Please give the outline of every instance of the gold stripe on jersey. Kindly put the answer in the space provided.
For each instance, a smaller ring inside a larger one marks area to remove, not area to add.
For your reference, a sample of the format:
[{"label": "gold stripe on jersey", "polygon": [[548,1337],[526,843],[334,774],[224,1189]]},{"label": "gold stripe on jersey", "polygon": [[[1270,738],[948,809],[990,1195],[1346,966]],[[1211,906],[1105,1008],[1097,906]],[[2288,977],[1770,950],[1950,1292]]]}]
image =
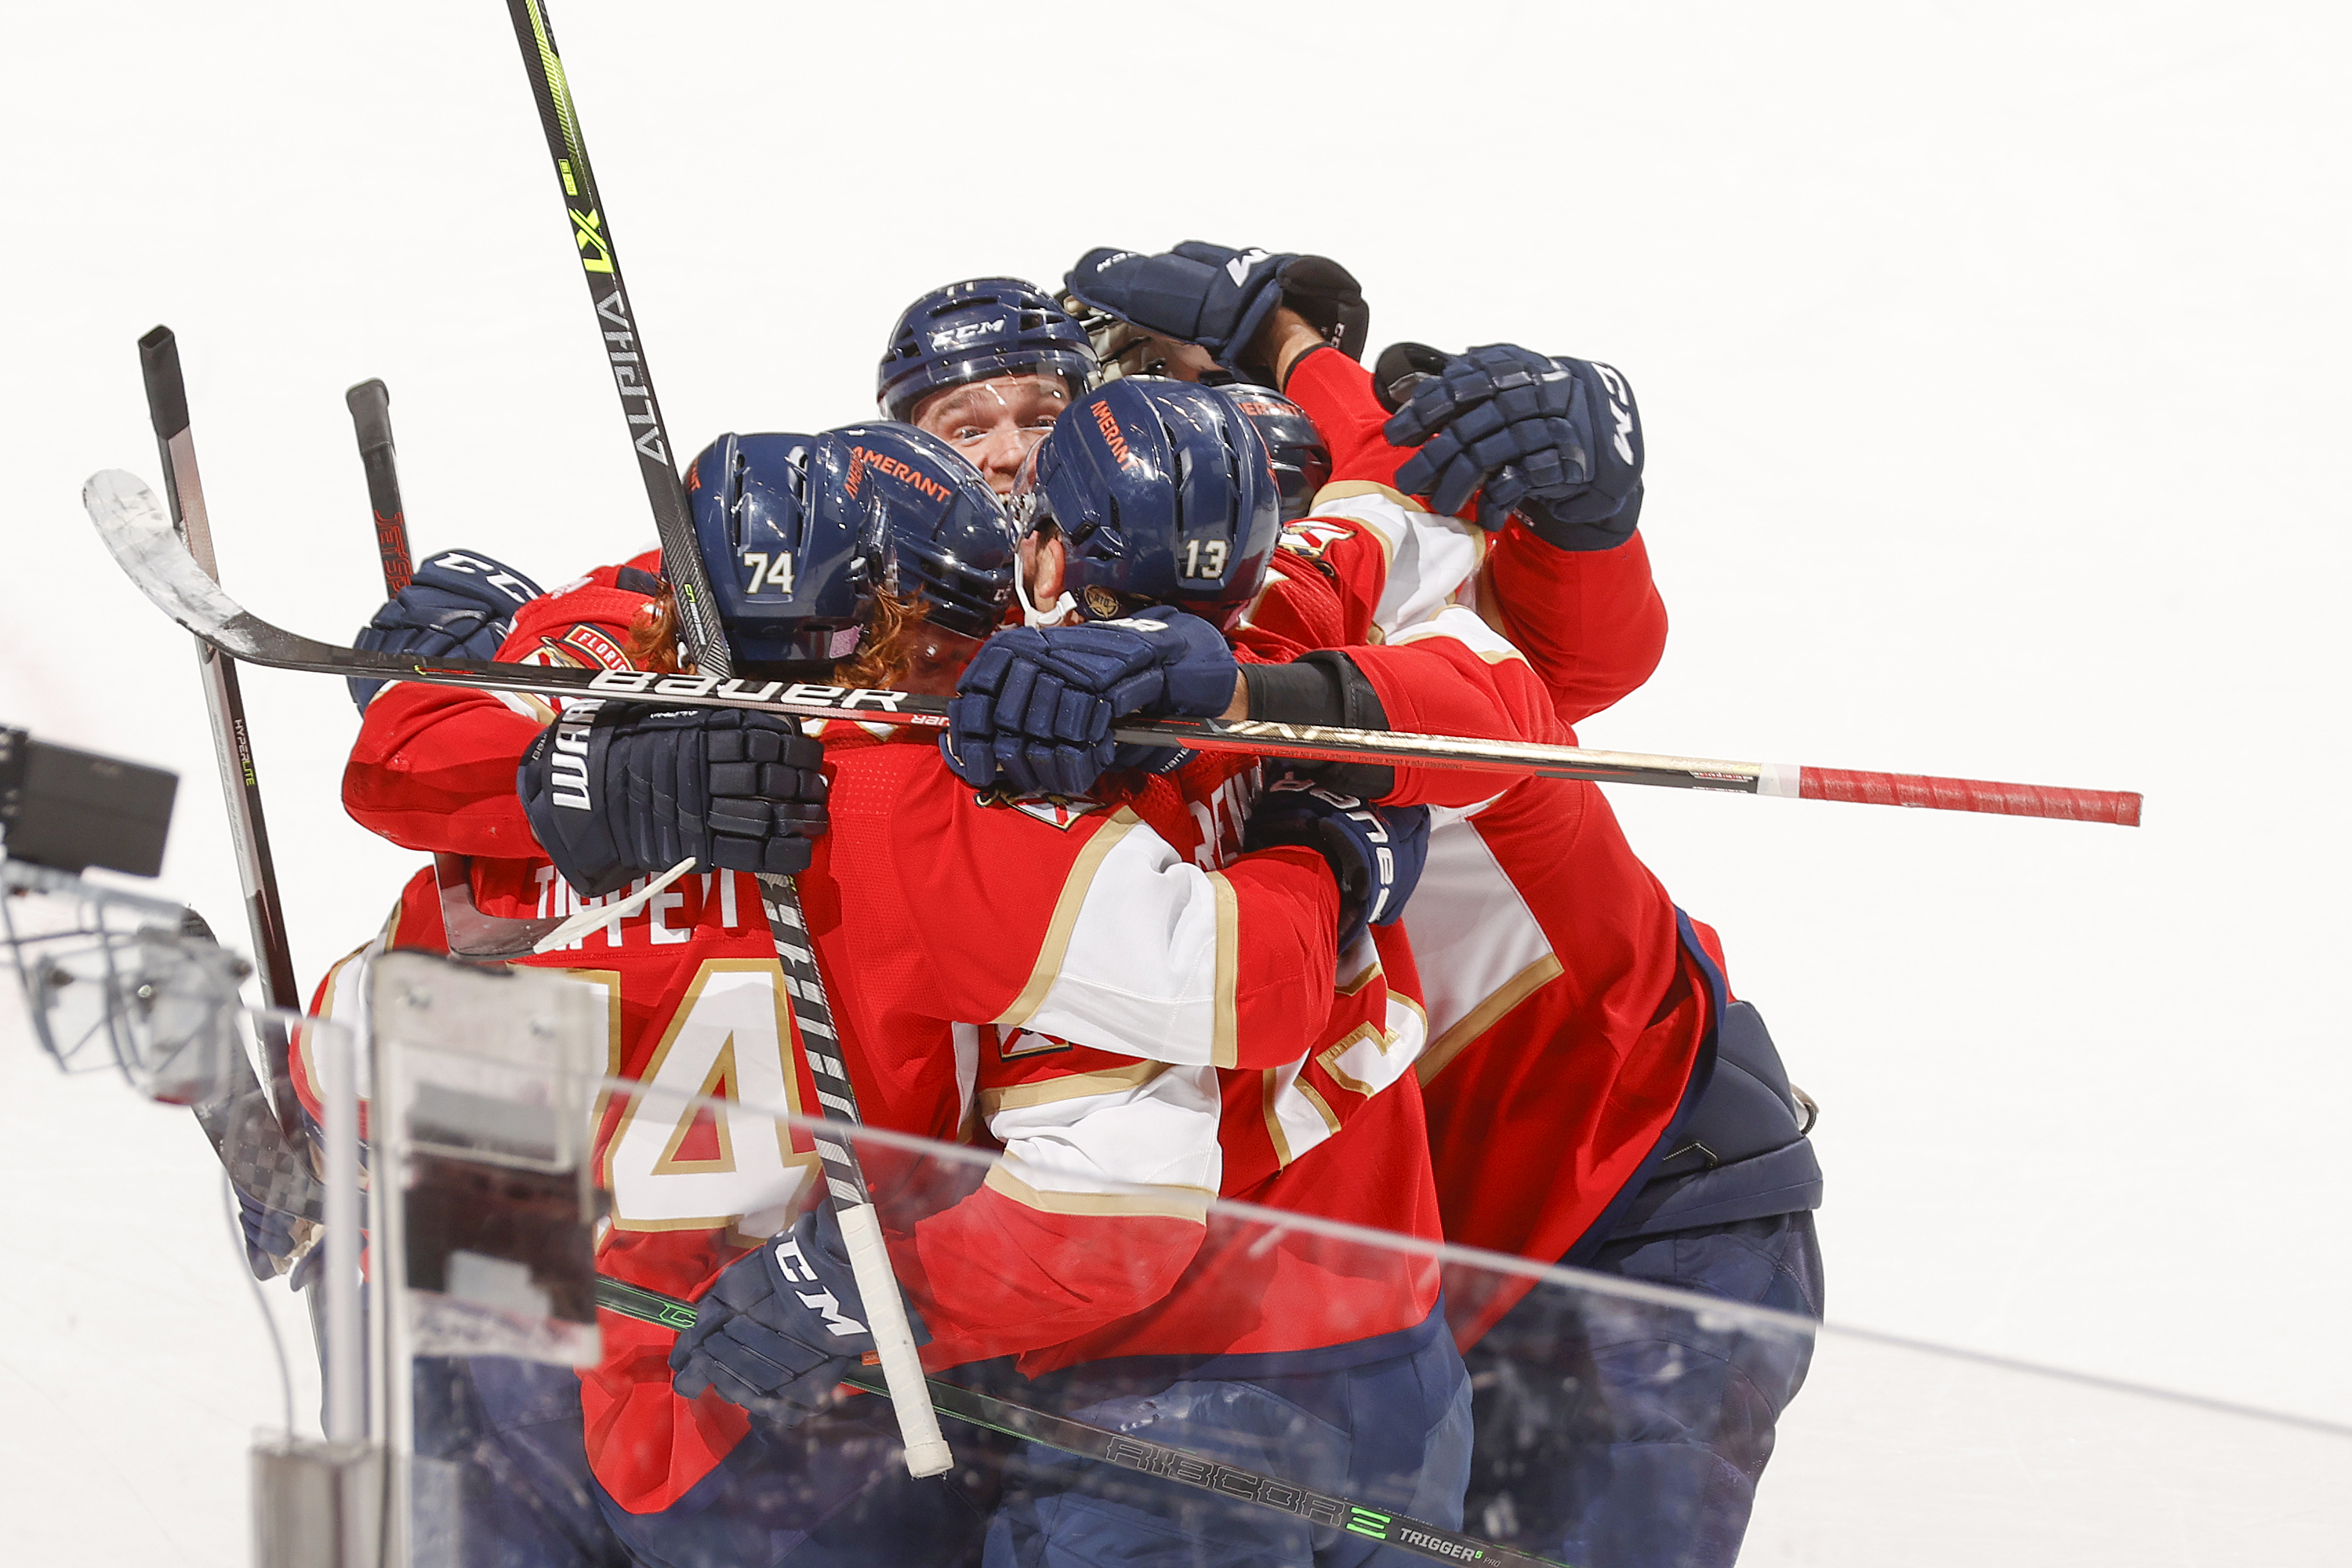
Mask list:
[{"label": "gold stripe on jersey", "polygon": [[[344,968],[365,954],[374,943],[371,942],[355,949],[334,963],[324,978],[313,1016],[332,1020],[337,990]],[[310,1086],[323,1109],[325,1100],[324,1080],[313,1049],[311,1030],[298,1030],[294,1048],[300,1066],[302,1080]],[[356,1040],[361,1032],[355,1026],[352,1031]]]},{"label": "gold stripe on jersey", "polygon": [[1398,1032],[1365,1022],[1318,1054],[1316,1058],[1336,1082],[1353,1092],[1369,1098],[1383,1087],[1354,1078],[1339,1067],[1339,1058],[1354,1045],[1366,1040],[1372,1041],[1377,1050],[1384,1057],[1400,1037]]},{"label": "gold stripe on jersey", "polygon": [[1213,1035],[1210,1065],[1232,1068],[1237,1061],[1238,898],[1225,874],[1213,871],[1207,874],[1216,898],[1216,937]]},{"label": "gold stripe on jersey", "polygon": [[980,1091],[978,1099],[982,1114],[992,1117],[1001,1111],[1097,1096],[1126,1092],[1143,1087],[1167,1070],[1169,1064],[1139,1060],[1124,1067],[1044,1079]]},{"label": "gold stripe on jersey", "polygon": [[[1299,1063],[1264,1071],[1262,1093],[1263,1118],[1280,1168],[1286,1168],[1296,1158],[1340,1131],[1341,1122],[1325,1100],[1298,1074]],[[1327,1131],[1312,1138],[1306,1148],[1295,1151],[1284,1129],[1283,1100],[1294,1094],[1321,1118]]]},{"label": "gold stripe on jersey", "polygon": [[1205,1224],[1208,1207],[1216,1194],[1203,1188],[1170,1185],[1111,1192],[1071,1192],[1036,1188],[1012,1173],[1008,1159],[992,1167],[983,1184],[1009,1199],[1039,1212],[1076,1215],[1135,1215],[1175,1218]]},{"label": "gold stripe on jersey", "polygon": [[[774,958],[705,959],[672,1011],[661,1039],[635,1076],[638,1086],[656,1085],[675,1046],[698,1007],[710,979],[721,973],[762,973],[773,977],[767,993],[774,1017],[784,1113],[801,1114],[795,1030],[786,1004],[783,971]],[[705,1113],[722,1129],[732,1115],[740,1114],[772,1122],[782,1173],[799,1172],[802,1185],[821,1176],[821,1161],[814,1152],[795,1152],[790,1123],[770,1108],[741,1103],[741,1078],[731,1079],[735,1092],[726,1099],[740,1110],[721,1110],[700,1104],[657,1106],[651,1115],[675,1114],[678,1124],[664,1143],[664,1157],[672,1156],[690,1127]],[[731,1244],[751,1246],[765,1238],[740,1229],[742,1212],[653,1217],[622,1212],[617,1193],[611,1225],[625,1231],[724,1230]],[[597,1175],[605,1192],[616,1190],[614,1163],[639,1112],[656,1094],[632,1092],[616,1087],[607,1090],[628,1101],[597,1158]],[[681,1177],[730,1173],[734,1168],[731,1147],[726,1168],[698,1161],[655,1167],[648,1174]],[[731,1034],[716,1053],[736,1068]],[[706,1097],[716,1074],[706,1074],[701,1081]]]},{"label": "gold stripe on jersey", "polygon": [[[346,966],[373,953],[391,949],[396,939],[405,902],[396,899],[375,936],[334,962],[322,983],[312,1016],[343,1023],[350,1028],[360,1049],[367,1049],[367,1031],[363,1019],[335,1020],[335,1006],[339,984]],[[324,1082],[316,1061],[310,1030],[296,1028],[292,1047],[299,1060],[302,1080],[310,1085],[323,1108],[325,1096]],[[361,1103],[366,1104],[366,1095],[361,1095]]]},{"label": "gold stripe on jersey", "polygon": [[1057,978],[1066,958],[1071,935],[1091,884],[1109,852],[1141,822],[1131,808],[1122,807],[1111,815],[1085,844],[1073,864],[1059,896],[1049,926],[1028,980],[1008,1008],[992,1022],[1002,1026],[1020,1027],[1038,1011]]},{"label": "gold stripe on jersey", "polygon": [[553,723],[559,716],[552,707],[535,694],[500,691],[490,694],[516,713],[540,724]]},{"label": "gold stripe on jersey", "polygon": [[[1327,485],[1317,492],[1304,523],[1328,516],[1361,523],[1377,539],[1390,565],[1393,566],[1396,544],[1374,510],[1343,504],[1357,498],[1376,497],[1399,508],[1407,514],[1406,527],[1415,526],[1421,518],[1433,519],[1440,525],[1459,521],[1438,516],[1420,499],[1409,496],[1389,485],[1370,480],[1339,480]],[[1473,550],[1474,563],[1483,563],[1490,543],[1485,530],[1465,524],[1461,527]]]},{"label": "gold stripe on jersey", "polygon": [[1456,1055],[1538,989],[1564,972],[1557,953],[1547,952],[1500,986],[1433,1043],[1415,1068],[1422,1084],[1431,1082]]},{"label": "gold stripe on jersey", "polygon": [[[681,1117],[651,1169],[655,1175],[680,1173],[732,1173],[737,1168],[730,1130],[731,1116],[717,1115],[710,1118],[719,1152],[710,1159],[680,1159],[679,1151],[700,1121],[698,1113]],[[722,1086],[731,1090],[740,1081],[733,1037],[723,1041],[696,1096],[699,1100],[733,1099],[733,1094],[720,1094]]]},{"label": "gold stripe on jersey", "polygon": [[1490,666],[1515,659],[1526,664],[1525,655],[1467,605],[1457,603],[1448,605],[1434,617],[1399,630],[1387,639],[1388,646],[1406,646],[1436,638],[1452,638]]},{"label": "gold stripe on jersey", "polygon": [[1362,531],[1373,538],[1382,552],[1384,569],[1393,568],[1396,542],[1387,529],[1339,503],[1360,496],[1377,496],[1412,512],[1427,512],[1425,505],[1389,486],[1368,480],[1345,480],[1328,484],[1316,493],[1307,515],[1289,527],[1309,524],[1327,514],[1363,525]]},{"label": "gold stripe on jersey", "polygon": [[1007,1061],[1040,1055],[1068,1051],[1074,1047],[1070,1042],[1028,1030],[1013,1030],[1009,1032],[998,1030],[998,1059]]},{"label": "gold stripe on jersey", "polygon": [[1295,1081],[1293,1087],[1321,1116],[1332,1134],[1336,1134],[1341,1128],[1340,1119],[1313,1085],[1303,1078]]}]

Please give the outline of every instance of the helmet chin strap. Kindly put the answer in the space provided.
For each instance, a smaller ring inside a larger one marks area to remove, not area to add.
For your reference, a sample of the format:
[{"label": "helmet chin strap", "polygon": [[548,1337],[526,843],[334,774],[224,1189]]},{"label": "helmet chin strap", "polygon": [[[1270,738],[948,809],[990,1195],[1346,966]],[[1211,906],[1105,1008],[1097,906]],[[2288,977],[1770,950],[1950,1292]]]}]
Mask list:
[{"label": "helmet chin strap", "polygon": [[1043,610],[1038,608],[1031,598],[1024,573],[1016,571],[1013,577],[1016,594],[1023,609],[1024,625],[1033,629],[1061,626],[1069,613],[1077,608],[1077,600],[1066,589],[1053,605]]}]

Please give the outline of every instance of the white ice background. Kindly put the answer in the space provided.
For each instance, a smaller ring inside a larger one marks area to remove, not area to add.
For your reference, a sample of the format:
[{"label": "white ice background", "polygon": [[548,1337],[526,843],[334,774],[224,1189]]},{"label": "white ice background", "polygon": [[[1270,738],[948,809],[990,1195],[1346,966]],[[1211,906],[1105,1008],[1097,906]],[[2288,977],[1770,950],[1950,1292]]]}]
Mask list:
[{"label": "white ice background", "polygon": [[[1519,342],[1620,364],[1640,393],[1650,442],[1645,532],[1675,628],[1651,684],[1582,731],[1599,746],[2145,790],[2143,829],[1616,789],[1633,842],[1685,908],[1723,931],[1735,984],[1766,1011],[1796,1079],[1821,1101],[1830,1307],[1835,1319],[2340,1420],[2352,1419],[2346,1244],[2346,780],[2347,113],[2344,13],[2321,5],[643,5],[560,0],[553,16],[669,421],[689,450],[723,430],[812,429],[866,415],[884,330],[907,299],[949,279],[1007,270],[1051,282],[1086,247],[1203,238],[1332,255],[1363,280],[1377,343]],[[190,647],[108,563],[76,503],[90,470],[128,466],[161,486],[133,341],[159,321],[177,330],[225,583],[268,618],[340,639],[382,598],[343,388],[385,378],[417,546],[471,545],[555,583],[651,539],[505,8],[471,4],[20,6],[0,64],[0,284],[15,347],[0,385],[0,527],[9,550],[0,721],[184,774],[165,888],[245,940]],[[213,1161],[187,1119],[40,1062],[9,1001],[0,1033],[0,1514],[25,1562],[241,1561],[243,1440],[278,1409],[274,1373],[222,1235]],[[370,932],[417,858],[358,829],[337,801],[353,713],[333,681],[254,670],[244,681],[303,984]]]}]

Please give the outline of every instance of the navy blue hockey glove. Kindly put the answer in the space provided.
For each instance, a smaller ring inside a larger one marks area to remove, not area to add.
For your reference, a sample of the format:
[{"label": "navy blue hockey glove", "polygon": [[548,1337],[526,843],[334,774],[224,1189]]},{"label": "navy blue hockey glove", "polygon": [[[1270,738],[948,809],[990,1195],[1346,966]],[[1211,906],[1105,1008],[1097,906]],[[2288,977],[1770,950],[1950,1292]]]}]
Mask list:
[{"label": "navy blue hockey glove", "polygon": [[1238,667],[1221,632],[1199,617],[1165,606],[1140,611],[1129,618],[1046,629],[1012,628],[992,635],[961,677],[940,747],[952,771],[980,790],[1001,786],[1016,795],[1081,795],[1107,771],[1135,768],[1170,772],[1191,754],[1181,749],[1116,744],[1108,735],[1114,721],[1129,716],[1213,717],[1224,711],[1235,690]]},{"label": "navy blue hockey glove", "polygon": [[1356,796],[1328,789],[1308,777],[1286,773],[1275,777],[1252,806],[1243,837],[1246,851],[1293,844],[1318,851],[1330,865],[1342,895],[1338,949],[1343,953],[1366,933],[1368,924],[1391,924],[1400,918],[1426,863],[1429,830],[1426,806],[1375,806]]},{"label": "navy blue hockey glove", "polygon": [[1160,336],[1201,345],[1231,371],[1273,385],[1272,366],[1238,363],[1258,331],[1279,304],[1296,310],[1330,342],[1353,357],[1360,358],[1370,314],[1357,280],[1339,264],[1321,257],[1237,249],[1190,240],[1168,253],[1147,255],[1105,247],[1091,250],[1066,275],[1065,287],[1083,303]]},{"label": "navy blue hockey glove", "polygon": [[[418,568],[411,583],[383,605],[354,638],[354,646],[362,650],[415,656],[427,661],[455,657],[491,659],[509,634],[517,608],[544,592],[520,573],[478,552],[453,550],[435,556]],[[347,681],[354,700],[362,712],[384,682],[353,677]]]},{"label": "navy blue hockey glove", "polygon": [[[819,1206],[793,1226],[725,1268],[697,1306],[697,1321],[681,1334],[669,1357],[677,1393],[690,1399],[707,1391],[787,1428],[829,1405],[840,1379],[876,1347],[837,1221],[829,1206]],[[918,1345],[931,1339],[910,1304],[907,1315]]]},{"label": "navy blue hockey glove", "polygon": [[1476,492],[1482,492],[1475,521],[1483,529],[1500,530],[1516,511],[1539,537],[1565,551],[1613,549],[1631,536],[1639,520],[1643,447],[1637,405],[1622,374],[1599,363],[1544,356],[1514,344],[1476,347],[1417,382],[1384,430],[1391,445],[1422,447],[1397,472],[1398,489],[1428,498],[1434,511],[1452,516]]},{"label": "navy blue hockey glove", "polygon": [[311,1225],[300,1216],[271,1207],[232,1181],[230,1188],[236,1198],[249,1265],[257,1279],[267,1279],[285,1271],[302,1254]]},{"label": "navy blue hockey glove", "polygon": [[810,865],[813,842],[827,826],[822,746],[790,720],[755,712],[718,709],[649,710],[641,706],[579,702],[532,742],[518,769],[517,790],[541,847],[572,887],[590,897],[616,891],[642,874],[661,872],[691,857],[696,872],[722,868],[758,873],[797,873]]}]

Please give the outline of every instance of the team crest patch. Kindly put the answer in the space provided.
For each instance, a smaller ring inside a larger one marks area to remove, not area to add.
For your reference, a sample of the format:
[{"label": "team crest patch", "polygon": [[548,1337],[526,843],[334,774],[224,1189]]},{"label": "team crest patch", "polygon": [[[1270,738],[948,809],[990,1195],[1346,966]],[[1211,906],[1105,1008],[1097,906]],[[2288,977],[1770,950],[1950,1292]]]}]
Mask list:
[{"label": "team crest patch", "polygon": [[1009,806],[1058,829],[1066,831],[1085,816],[1103,809],[1102,804],[1094,801],[1044,795],[1009,796],[1000,790],[975,794],[975,803],[982,806],[1002,805]]},{"label": "team crest patch", "polygon": [[559,638],[552,639],[551,647],[578,655],[591,663],[608,670],[625,671],[633,668],[621,647],[599,628],[584,623],[574,625]]},{"label": "team crest patch", "polygon": [[1278,540],[1278,547],[1287,552],[1318,563],[1331,545],[1351,536],[1352,530],[1310,520],[1301,520],[1286,526]]}]

